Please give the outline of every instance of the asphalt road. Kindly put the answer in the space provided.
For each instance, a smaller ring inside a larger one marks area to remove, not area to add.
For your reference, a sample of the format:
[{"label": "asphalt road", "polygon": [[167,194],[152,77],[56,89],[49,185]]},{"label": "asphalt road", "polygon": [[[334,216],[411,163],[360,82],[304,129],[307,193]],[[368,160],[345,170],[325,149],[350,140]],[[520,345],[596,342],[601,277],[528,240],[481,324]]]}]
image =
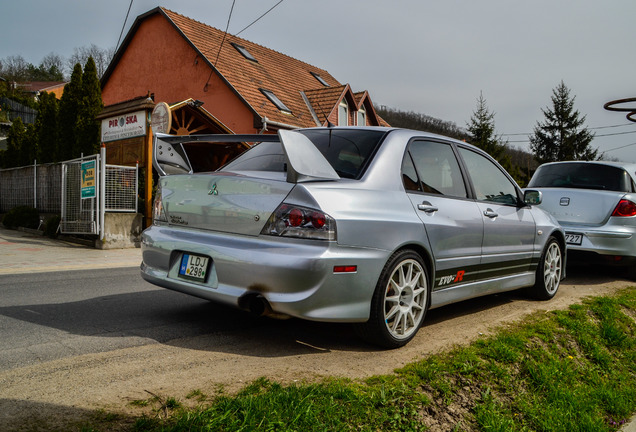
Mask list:
[{"label": "asphalt road", "polygon": [[123,268],[9,275],[0,277],[0,371],[77,355],[110,351],[129,347],[168,342],[177,339],[217,333],[229,328],[236,329],[250,325],[250,319],[239,311],[233,311],[193,297],[154,287],[141,279],[138,268]]}]

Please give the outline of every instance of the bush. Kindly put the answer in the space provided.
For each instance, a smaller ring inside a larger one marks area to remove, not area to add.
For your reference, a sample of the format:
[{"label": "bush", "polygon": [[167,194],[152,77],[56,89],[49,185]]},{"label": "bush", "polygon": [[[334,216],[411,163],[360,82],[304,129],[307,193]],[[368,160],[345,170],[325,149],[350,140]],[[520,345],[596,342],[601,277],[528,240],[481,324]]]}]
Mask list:
[{"label": "bush", "polygon": [[61,219],[60,215],[55,215],[45,221],[44,227],[44,235],[51,238],[57,238],[58,234],[57,230],[59,226]]},{"label": "bush", "polygon": [[40,216],[37,209],[27,206],[19,206],[9,210],[2,220],[3,225],[8,228],[14,229],[18,227],[37,229],[40,223]]}]

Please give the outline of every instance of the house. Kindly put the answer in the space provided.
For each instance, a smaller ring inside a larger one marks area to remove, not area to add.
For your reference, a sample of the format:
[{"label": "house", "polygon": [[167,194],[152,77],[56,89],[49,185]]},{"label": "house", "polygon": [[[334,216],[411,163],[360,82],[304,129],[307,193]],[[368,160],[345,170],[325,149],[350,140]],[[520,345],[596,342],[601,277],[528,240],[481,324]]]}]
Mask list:
[{"label": "house", "polygon": [[[348,84],[342,84],[327,71],[258,44],[229,34],[164,8],[158,7],[138,17],[102,78],[102,98],[106,106],[129,100],[152,92],[155,101],[171,104],[190,99],[199,101],[210,114],[234,133],[275,133],[277,129],[323,126],[329,123],[340,125],[388,125],[377,115],[368,91],[354,92]],[[190,130],[182,128],[179,134],[191,134]]]}]

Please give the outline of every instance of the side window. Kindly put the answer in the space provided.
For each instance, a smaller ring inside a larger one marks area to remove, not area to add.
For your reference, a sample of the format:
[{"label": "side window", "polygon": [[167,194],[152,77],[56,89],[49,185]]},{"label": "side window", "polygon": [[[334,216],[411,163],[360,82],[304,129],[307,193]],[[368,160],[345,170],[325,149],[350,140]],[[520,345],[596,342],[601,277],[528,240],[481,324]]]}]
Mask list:
[{"label": "side window", "polygon": [[411,144],[403,162],[402,175],[406,190],[414,190],[422,192],[457,197],[467,197],[466,189],[456,157],[450,145],[443,143],[427,141],[413,141]]},{"label": "side window", "polygon": [[517,188],[508,178],[492,161],[482,155],[470,150],[464,148],[460,148],[460,153],[466,165],[474,186],[477,200],[488,201],[503,204],[518,205]]}]

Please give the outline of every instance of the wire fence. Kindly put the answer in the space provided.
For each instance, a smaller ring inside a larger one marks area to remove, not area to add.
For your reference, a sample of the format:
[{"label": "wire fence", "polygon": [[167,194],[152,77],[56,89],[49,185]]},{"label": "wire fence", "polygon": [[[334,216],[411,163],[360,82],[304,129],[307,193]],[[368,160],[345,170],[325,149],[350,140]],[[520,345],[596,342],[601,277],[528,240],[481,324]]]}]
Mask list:
[{"label": "wire fence", "polygon": [[[15,207],[22,206],[29,206],[37,209],[41,213],[62,214],[62,174],[64,164],[68,166],[70,161],[53,164],[36,164],[29,166],[6,169],[0,169],[0,213],[5,213]],[[138,167],[106,165],[105,182],[105,212],[138,212]],[[79,175],[79,167],[77,167],[77,178],[69,179],[70,183],[78,185],[77,190],[79,191],[80,180]]]},{"label": "wire fence", "polygon": [[30,166],[0,170],[0,212],[4,213],[18,206],[30,206],[36,208],[42,213],[61,213],[61,164],[44,164]]}]

